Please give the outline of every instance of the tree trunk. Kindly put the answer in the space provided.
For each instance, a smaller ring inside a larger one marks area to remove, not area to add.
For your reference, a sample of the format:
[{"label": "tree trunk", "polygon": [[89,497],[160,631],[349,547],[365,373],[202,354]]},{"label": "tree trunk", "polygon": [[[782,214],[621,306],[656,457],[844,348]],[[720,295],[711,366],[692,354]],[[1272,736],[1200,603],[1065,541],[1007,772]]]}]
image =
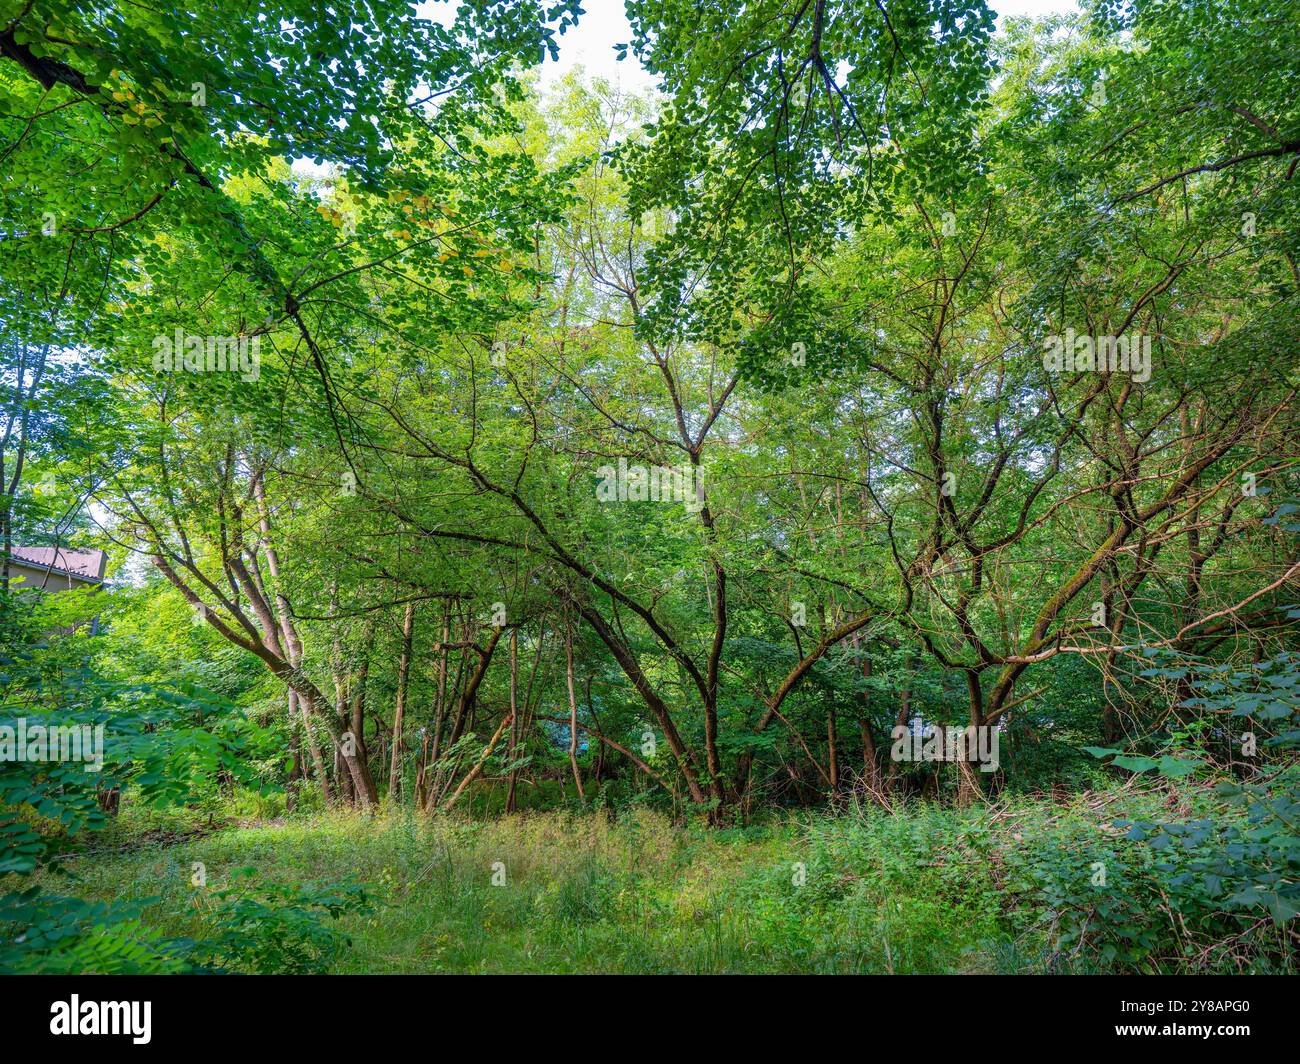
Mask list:
[{"label": "tree trunk", "polygon": [[321,751],[312,732],[310,717],[304,701],[300,697],[297,691],[290,689],[287,694],[290,716],[297,714],[303,728],[304,742],[308,750],[313,770],[321,787],[323,796],[327,805],[332,804],[333,798],[329,781]]},{"label": "tree trunk", "polygon": [[585,795],[577,757],[578,739],[577,704],[575,695],[572,644],[572,629],[566,622],[565,656],[566,662],[566,678],[568,697],[570,706],[569,749],[569,758],[579,800],[585,803]]},{"label": "tree trunk", "polygon": [[472,769],[464,778],[454,792],[442,807],[444,812],[449,811],[456,803],[466,788],[481,772],[484,765],[499,741],[504,730],[511,721],[511,718],[507,717],[502,722]]},{"label": "tree trunk", "polygon": [[437,685],[435,694],[434,717],[431,732],[422,747],[420,763],[417,776],[417,804],[424,809],[430,808],[434,795],[435,781],[432,774],[432,766],[439,759],[441,737],[445,723],[450,630],[451,604],[448,600],[444,605],[440,635]]},{"label": "tree trunk", "polygon": [[509,667],[509,700],[511,719],[508,742],[508,757],[512,765],[508,775],[508,787],[505,806],[505,813],[516,813],[518,770],[512,764],[517,759],[518,741],[518,713],[517,696],[518,674],[517,641],[518,628],[511,631]]},{"label": "tree trunk", "polygon": [[351,695],[350,719],[347,723],[353,738],[358,762],[365,777],[366,793],[378,794],[370,767],[367,747],[364,737],[366,703],[368,678],[375,625],[374,615],[365,627],[363,656],[355,678]]},{"label": "tree trunk", "polygon": [[403,761],[402,757],[403,741],[403,721],[408,693],[411,653],[414,625],[415,603],[407,603],[403,621],[401,649],[399,659],[392,738],[392,746],[389,779],[389,795],[395,801],[401,799]]},{"label": "tree trunk", "polygon": [[972,805],[983,798],[983,785],[973,759],[974,750],[977,746],[977,729],[984,727],[984,708],[982,687],[978,673],[973,669],[968,669],[965,673],[969,693],[971,730],[966,732],[958,743],[957,758],[957,805],[963,807]]},{"label": "tree trunk", "polygon": [[829,781],[833,799],[839,789],[839,780],[836,723],[835,711],[832,709],[827,712],[827,732]]}]

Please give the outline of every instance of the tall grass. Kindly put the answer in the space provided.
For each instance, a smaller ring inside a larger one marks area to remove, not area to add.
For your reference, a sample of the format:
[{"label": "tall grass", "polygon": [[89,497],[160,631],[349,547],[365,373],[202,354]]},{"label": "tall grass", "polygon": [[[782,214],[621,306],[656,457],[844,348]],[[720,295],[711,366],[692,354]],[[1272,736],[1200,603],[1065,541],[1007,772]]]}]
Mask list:
[{"label": "tall grass", "polygon": [[[616,818],[608,813],[538,812],[485,820],[421,817],[396,809],[380,815],[317,813],[156,842],[128,852],[84,857],[70,863],[78,892],[97,899],[157,898],[144,912],[144,924],[165,935],[200,934],[212,892],[227,884],[238,869],[251,867],[266,882],[290,885],[346,880],[364,883],[380,903],[374,911],[341,920],[352,944],[334,957],[337,972],[756,972],[865,973],[1178,969],[1177,935],[1133,961],[1106,948],[1125,928],[1091,923],[1098,912],[1160,930],[1171,916],[1161,911],[1151,859],[1115,826],[1117,819],[1169,801],[1168,794],[1129,793],[1111,797],[1084,796],[1068,807],[1028,800],[962,811],[921,804],[894,812],[859,808],[834,817],[806,813],[739,830],[674,825],[664,814],[642,808]],[[1090,883],[1099,854],[1113,871],[1108,888]],[[205,867],[207,886],[191,885],[195,861]]]}]

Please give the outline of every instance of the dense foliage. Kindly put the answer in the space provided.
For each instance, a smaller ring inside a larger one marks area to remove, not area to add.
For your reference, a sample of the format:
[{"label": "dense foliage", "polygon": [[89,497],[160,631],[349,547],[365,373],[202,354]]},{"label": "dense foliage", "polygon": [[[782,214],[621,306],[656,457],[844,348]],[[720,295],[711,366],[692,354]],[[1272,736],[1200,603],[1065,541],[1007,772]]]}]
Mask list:
[{"label": "dense foliage", "polygon": [[[0,760],[0,967],[39,970],[331,970],[385,887],[346,873],[242,876],[238,842],[209,883],[178,858],[152,894],[96,892],[94,866],[132,867],[140,823],[185,851],[232,819],[301,820],[383,809],[356,855],[406,830],[442,839],[459,821],[561,806],[753,842],[765,871],[727,881],[778,941],[759,968],[894,970],[895,954],[838,938],[905,885],[904,941],[957,932],[981,968],[1291,970],[1296,953],[1300,420],[1300,12],[1293,0],[1091,0],[1076,14],[996,23],[984,0],[760,0],[743,6],[628,0],[628,47],[662,88],[639,96],[573,74],[543,89],[535,72],[582,13],[575,0],[465,0],[440,21],[396,0],[147,6],[113,0],[5,0],[0,18],[0,726],[104,726],[103,768],[50,759]],[[531,898],[549,920],[625,923],[641,871],[607,854]],[[23,547],[108,551],[106,584],[54,592],[17,577]],[[948,727],[993,745],[932,759],[907,753]],[[668,948],[619,967],[725,969],[736,958],[684,959]],[[899,970],[962,967],[957,954],[916,955]],[[462,900],[449,858],[441,900]]]}]

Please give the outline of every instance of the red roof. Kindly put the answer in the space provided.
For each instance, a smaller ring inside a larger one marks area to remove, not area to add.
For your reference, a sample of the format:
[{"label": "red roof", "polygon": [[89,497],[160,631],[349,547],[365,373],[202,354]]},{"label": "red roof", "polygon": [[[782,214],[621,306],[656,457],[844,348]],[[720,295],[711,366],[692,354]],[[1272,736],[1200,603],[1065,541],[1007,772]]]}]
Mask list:
[{"label": "red roof", "polygon": [[102,580],[106,563],[106,552],[98,550],[76,550],[68,548],[13,547],[9,555],[17,561],[90,581]]}]

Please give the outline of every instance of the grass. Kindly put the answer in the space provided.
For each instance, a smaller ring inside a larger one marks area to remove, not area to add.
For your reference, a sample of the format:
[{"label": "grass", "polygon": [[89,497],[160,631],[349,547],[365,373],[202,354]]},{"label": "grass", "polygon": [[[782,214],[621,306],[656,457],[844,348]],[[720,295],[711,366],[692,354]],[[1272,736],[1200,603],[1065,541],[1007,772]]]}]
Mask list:
[{"label": "grass", "polygon": [[[920,802],[893,812],[860,808],[835,816],[807,811],[746,828],[720,830],[680,823],[644,806],[624,813],[537,811],[492,818],[467,813],[427,818],[396,808],[375,815],[313,811],[286,816],[244,801],[229,802],[220,817],[210,807],[163,814],[130,805],[90,851],[63,863],[73,880],[45,875],[49,889],[91,901],[147,901],[140,933],[202,941],[224,926],[227,969],[286,970],[307,950],[308,970],[366,973],[762,973],[850,973],[1170,971],[1295,971],[1295,932],[1248,913],[1230,912],[1185,871],[1187,855],[1127,839],[1126,821],[1240,817],[1217,802],[1211,788],[1186,782],[1147,787],[1131,783],[1067,799],[1018,797],[964,811]],[[333,885],[361,885],[374,901],[368,911],[309,916],[304,899],[339,896]],[[254,921],[229,927],[224,890],[238,884]],[[207,874],[203,885],[192,884],[196,862]],[[331,930],[311,931],[318,918]]]},{"label": "grass", "polygon": [[[991,914],[958,899],[937,898],[931,880],[917,876],[917,893],[902,892],[834,858],[835,823],[812,818],[728,831],[675,827],[662,815],[644,809],[616,820],[605,814],[536,813],[485,821],[422,818],[398,811],[379,816],[335,813],[229,828],[162,846],[153,826],[146,848],[70,861],[75,893],[87,898],[129,900],[157,897],[144,913],[144,924],[169,936],[199,936],[213,891],[228,885],[236,869],[251,867],[265,880],[289,885],[345,879],[364,882],[380,903],[371,913],[344,917],[342,927],[353,942],[334,962],[333,972],[427,972],[923,972],[992,970],[1004,964],[1012,945]],[[193,863],[206,867],[207,887],[191,886]]]}]

